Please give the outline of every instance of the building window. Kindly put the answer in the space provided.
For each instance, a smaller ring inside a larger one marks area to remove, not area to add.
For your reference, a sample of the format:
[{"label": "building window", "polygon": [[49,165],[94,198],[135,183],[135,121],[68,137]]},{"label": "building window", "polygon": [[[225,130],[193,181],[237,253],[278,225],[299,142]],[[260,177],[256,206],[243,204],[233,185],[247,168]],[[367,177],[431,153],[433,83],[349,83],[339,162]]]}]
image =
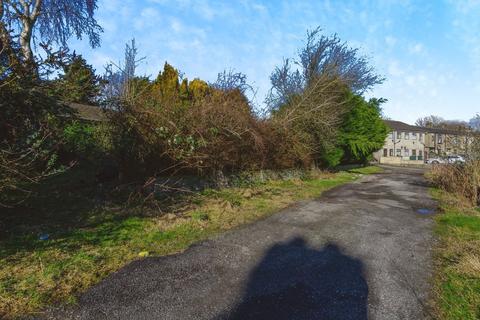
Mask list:
[{"label": "building window", "polygon": [[402,139],[402,132],[398,131],[397,134],[397,139]]},{"label": "building window", "polygon": [[421,132],[419,135],[419,141],[423,141],[423,135]]},{"label": "building window", "polygon": [[443,143],[443,139],[441,135],[439,135],[438,138],[438,143]]},{"label": "building window", "polygon": [[417,132],[416,134],[415,132],[411,134],[411,136],[412,140],[416,140],[417,138]]},{"label": "building window", "polygon": [[405,139],[408,140],[409,140],[409,135],[411,135],[407,132],[405,132]]},{"label": "building window", "polygon": [[416,151],[418,150],[412,149],[412,156],[416,156]]},{"label": "building window", "polygon": [[386,157],[387,157],[388,153],[388,149],[384,149],[383,152],[383,156]]},{"label": "building window", "polygon": [[394,139],[394,133],[392,132],[390,132],[388,136],[389,139],[392,140]]},{"label": "building window", "polygon": [[410,154],[409,149],[405,149],[404,151],[404,155],[407,157],[409,157]]},{"label": "building window", "polygon": [[394,149],[390,149],[389,152],[389,156],[392,157],[394,156]]},{"label": "building window", "polygon": [[401,157],[401,149],[396,149],[396,155],[397,157]]}]

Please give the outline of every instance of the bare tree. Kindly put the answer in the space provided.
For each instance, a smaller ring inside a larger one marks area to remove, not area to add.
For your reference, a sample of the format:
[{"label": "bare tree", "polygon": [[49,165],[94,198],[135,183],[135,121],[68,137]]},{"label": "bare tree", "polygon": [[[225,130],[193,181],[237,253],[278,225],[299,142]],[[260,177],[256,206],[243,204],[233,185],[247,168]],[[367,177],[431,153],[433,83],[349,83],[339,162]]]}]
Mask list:
[{"label": "bare tree", "polygon": [[320,78],[325,80],[325,77],[340,81],[350,89],[353,93],[361,94],[369,90],[375,85],[383,82],[384,78],[375,73],[374,67],[370,66],[368,58],[359,54],[359,50],[348,46],[346,42],[342,42],[336,34],[331,36],[321,35],[321,29],[317,28],[312,31],[307,31],[307,39],[303,48],[299,51],[297,60],[293,60],[293,64],[287,58],[281,66],[276,68],[270,77],[272,85],[272,87],[266,99],[266,102],[272,110],[277,108],[288,101],[292,96],[299,94],[314,83]]},{"label": "bare tree", "polygon": [[[100,41],[99,34],[103,31],[94,18],[94,13],[97,7],[96,0],[0,0],[0,35],[1,45],[7,52],[11,64],[27,66],[35,68],[35,58],[33,53],[32,44],[36,41],[47,43],[53,43],[66,48],[68,38],[75,36],[80,40],[84,34],[89,37],[91,47],[99,46]],[[18,43],[21,48],[18,52],[14,50],[14,43]]]},{"label": "bare tree", "polygon": [[137,58],[138,54],[138,49],[135,42],[135,39],[131,39],[130,43],[126,43],[124,54],[124,62],[116,64],[111,61],[105,68],[105,73],[103,77],[104,86],[102,91],[103,99],[107,102],[112,102],[115,100],[121,99],[127,101],[132,100],[135,89],[135,74],[139,63],[145,59],[145,57]]},{"label": "bare tree", "polygon": [[471,130],[471,126],[466,121],[456,120],[447,120],[441,117],[433,115],[430,115],[416,120],[415,125],[422,127],[429,128],[434,128],[447,129],[459,132],[467,132]]},{"label": "bare tree", "polygon": [[476,131],[480,131],[480,114],[476,114],[476,116],[471,119],[470,118],[469,124],[472,129]]},{"label": "bare tree", "polygon": [[375,73],[374,68],[370,65],[367,57],[359,54],[359,49],[349,47],[347,43],[342,41],[336,34],[329,36],[321,35],[322,30],[318,27],[312,31],[307,32],[307,40],[304,48],[300,50],[299,55],[300,60],[298,62],[302,68],[304,77],[306,82],[312,81],[317,76],[321,74],[329,75],[340,79],[345,82],[354,93],[360,94],[371,89],[374,85],[382,83],[384,79]]},{"label": "bare tree", "polygon": [[290,99],[295,96],[300,94],[304,89],[303,79],[301,73],[297,70],[292,70],[292,65],[289,59],[285,59],[283,64],[279,67],[276,67],[270,77],[272,87],[269,94],[266,99],[266,103],[273,109],[277,109],[279,106],[287,104]]},{"label": "bare tree", "polygon": [[216,89],[223,91],[227,91],[238,90],[245,95],[249,92],[251,93],[255,93],[255,91],[251,85],[247,81],[247,76],[240,72],[235,72],[235,70],[230,69],[229,71],[225,70],[217,75],[217,79],[214,83],[210,83],[210,86]]},{"label": "bare tree", "polygon": [[445,124],[445,120],[441,117],[433,115],[431,115],[421,118],[420,118],[415,121],[415,125],[422,127],[433,128],[437,128],[441,127],[444,122]]}]

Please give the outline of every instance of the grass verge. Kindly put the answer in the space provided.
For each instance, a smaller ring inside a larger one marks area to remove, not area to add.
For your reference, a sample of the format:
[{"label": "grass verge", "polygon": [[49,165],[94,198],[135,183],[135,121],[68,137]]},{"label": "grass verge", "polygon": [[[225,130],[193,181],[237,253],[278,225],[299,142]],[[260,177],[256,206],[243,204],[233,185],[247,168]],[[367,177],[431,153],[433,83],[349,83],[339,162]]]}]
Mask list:
[{"label": "grass verge", "polygon": [[466,202],[460,201],[458,197],[438,189],[432,189],[432,194],[439,202],[442,213],[436,217],[436,232],[440,241],[435,253],[436,265],[435,290],[435,297],[438,316],[441,319],[448,319],[469,320],[480,319],[480,210],[469,207]]},{"label": "grass verge", "polygon": [[34,314],[54,303],[74,303],[76,295],[131,261],[149,255],[166,255],[182,251],[193,243],[221,232],[266,216],[299,200],[317,197],[325,190],[354,180],[363,174],[378,172],[379,168],[368,167],[335,173],[315,173],[304,179],[277,180],[254,184],[248,187],[216,190],[209,189],[180,200],[181,208],[169,206],[170,212],[139,205],[124,207],[115,202],[99,199],[86,173],[73,171],[66,177],[57,177],[40,187],[37,195],[24,204],[23,209],[10,212],[0,221],[7,230],[0,239],[0,317],[11,318]]}]

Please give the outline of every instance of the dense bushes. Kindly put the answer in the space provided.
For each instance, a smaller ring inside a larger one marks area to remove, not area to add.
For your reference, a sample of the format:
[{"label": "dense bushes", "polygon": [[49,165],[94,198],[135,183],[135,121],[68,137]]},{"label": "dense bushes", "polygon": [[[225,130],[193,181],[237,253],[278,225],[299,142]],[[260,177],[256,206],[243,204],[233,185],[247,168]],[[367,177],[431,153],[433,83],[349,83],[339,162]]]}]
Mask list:
[{"label": "dense bushes", "polygon": [[[272,88],[266,102],[268,109],[264,114],[257,113],[247,97],[251,87],[247,84],[245,75],[231,71],[220,73],[215,83],[208,83],[199,79],[189,80],[167,62],[155,80],[135,75],[137,49],[134,42],[126,46],[124,67],[116,73],[111,66],[101,80],[81,56],[73,55],[61,61],[60,65],[64,73],[52,81],[37,79],[30,87],[23,85],[2,87],[2,120],[6,123],[1,129],[9,145],[29,152],[33,148],[21,145],[31,143],[31,137],[37,137],[43,143],[57,144],[46,148],[45,160],[32,162],[31,168],[49,167],[60,150],[61,160],[91,161],[95,163],[108,162],[110,167],[118,168],[117,176],[122,180],[138,180],[160,174],[190,173],[202,175],[211,175],[261,169],[284,169],[315,166],[332,167],[342,162],[365,162],[369,155],[382,145],[386,135],[386,129],[380,117],[380,100],[366,101],[360,94],[382,81],[368,64],[367,60],[336,37],[321,36],[318,29],[308,33],[305,45],[294,64],[287,60],[271,74]],[[96,124],[74,119],[59,101],[101,104],[108,117],[108,122]],[[5,144],[2,150],[9,150]]]},{"label": "dense bushes", "polygon": [[[125,175],[137,175],[139,170],[146,174],[170,173],[181,171],[193,171],[197,173],[211,173],[215,171],[235,171],[261,167],[265,152],[264,147],[265,143],[261,133],[262,127],[261,122],[255,117],[245,96],[237,89],[223,91],[216,89],[197,79],[189,82],[186,78],[180,83],[177,71],[167,63],[155,82],[142,84],[143,89],[130,100],[116,100],[115,111],[110,112],[113,145],[115,154]],[[134,85],[132,90],[138,92]]]},{"label": "dense bushes", "polygon": [[320,36],[318,29],[308,33],[306,45],[300,52],[298,60],[294,65],[287,60],[271,74],[272,89],[267,99],[269,110],[266,115],[261,116],[255,112],[246,94],[249,88],[244,75],[232,71],[220,73],[217,82],[210,84],[198,79],[191,81],[180,76],[180,72],[167,63],[154,81],[144,77],[135,76],[136,57],[137,50],[133,42],[126,47],[124,70],[110,74],[107,87],[115,94],[108,96],[105,102],[109,109],[112,149],[123,177],[134,177],[167,173],[186,172],[198,174],[213,174],[217,172],[236,172],[244,170],[271,169],[318,166],[333,167],[342,162],[365,162],[371,154],[383,145],[387,130],[380,117],[380,100],[365,101],[360,93],[382,81],[367,64],[367,60],[336,37]]},{"label": "dense bushes", "polygon": [[61,142],[61,129],[69,110],[47,94],[47,89],[25,78],[21,79],[8,75],[0,87],[0,205],[11,205],[7,197],[13,190],[25,194],[29,192],[26,186],[53,172],[57,166],[57,151]]},{"label": "dense bushes", "polygon": [[469,205],[480,205],[480,161],[470,161],[463,165],[437,165],[433,166],[428,175],[430,179],[437,187],[454,194],[460,198],[465,200]]}]

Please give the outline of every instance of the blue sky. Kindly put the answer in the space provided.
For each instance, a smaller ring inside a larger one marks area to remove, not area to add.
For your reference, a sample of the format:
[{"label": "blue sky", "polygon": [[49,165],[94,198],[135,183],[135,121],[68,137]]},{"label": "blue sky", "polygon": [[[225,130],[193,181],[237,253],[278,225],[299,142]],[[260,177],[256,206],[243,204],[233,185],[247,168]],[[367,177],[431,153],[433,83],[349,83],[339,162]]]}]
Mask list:
[{"label": "blue sky", "polygon": [[433,0],[429,1],[391,0],[362,1],[320,0],[303,1],[299,0],[270,1],[250,0],[226,1],[214,0],[98,0],[97,19],[104,29],[101,48],[89,49],[87,41],[72,40],[71,48],[82,54],[101,73],[109,60],[118,61],[122,60],[124,43],[135,37],[141,55],[147,58],[139,68],[139,73],[155,77],[166,60],[182,71],[190,79],[197,77],[210,81],[215,80],[217,73],[227,68],[245,73],[257,91],[255,102],[260,106],[269,88],[269,76],[275,65],[281,64],[283,58],[294,56],[305,38],[306,30],[320,26],[326,34],[336,33],[352,46],[360,48],[363,54],[368,55],[379,73],[388,79],[366,96],[384,97],[389,100],[384,106],[384,113],[391,118],[412,123],[419,117],[434,114],[450,119],[468,120],[480,111],[480,0]]}]

